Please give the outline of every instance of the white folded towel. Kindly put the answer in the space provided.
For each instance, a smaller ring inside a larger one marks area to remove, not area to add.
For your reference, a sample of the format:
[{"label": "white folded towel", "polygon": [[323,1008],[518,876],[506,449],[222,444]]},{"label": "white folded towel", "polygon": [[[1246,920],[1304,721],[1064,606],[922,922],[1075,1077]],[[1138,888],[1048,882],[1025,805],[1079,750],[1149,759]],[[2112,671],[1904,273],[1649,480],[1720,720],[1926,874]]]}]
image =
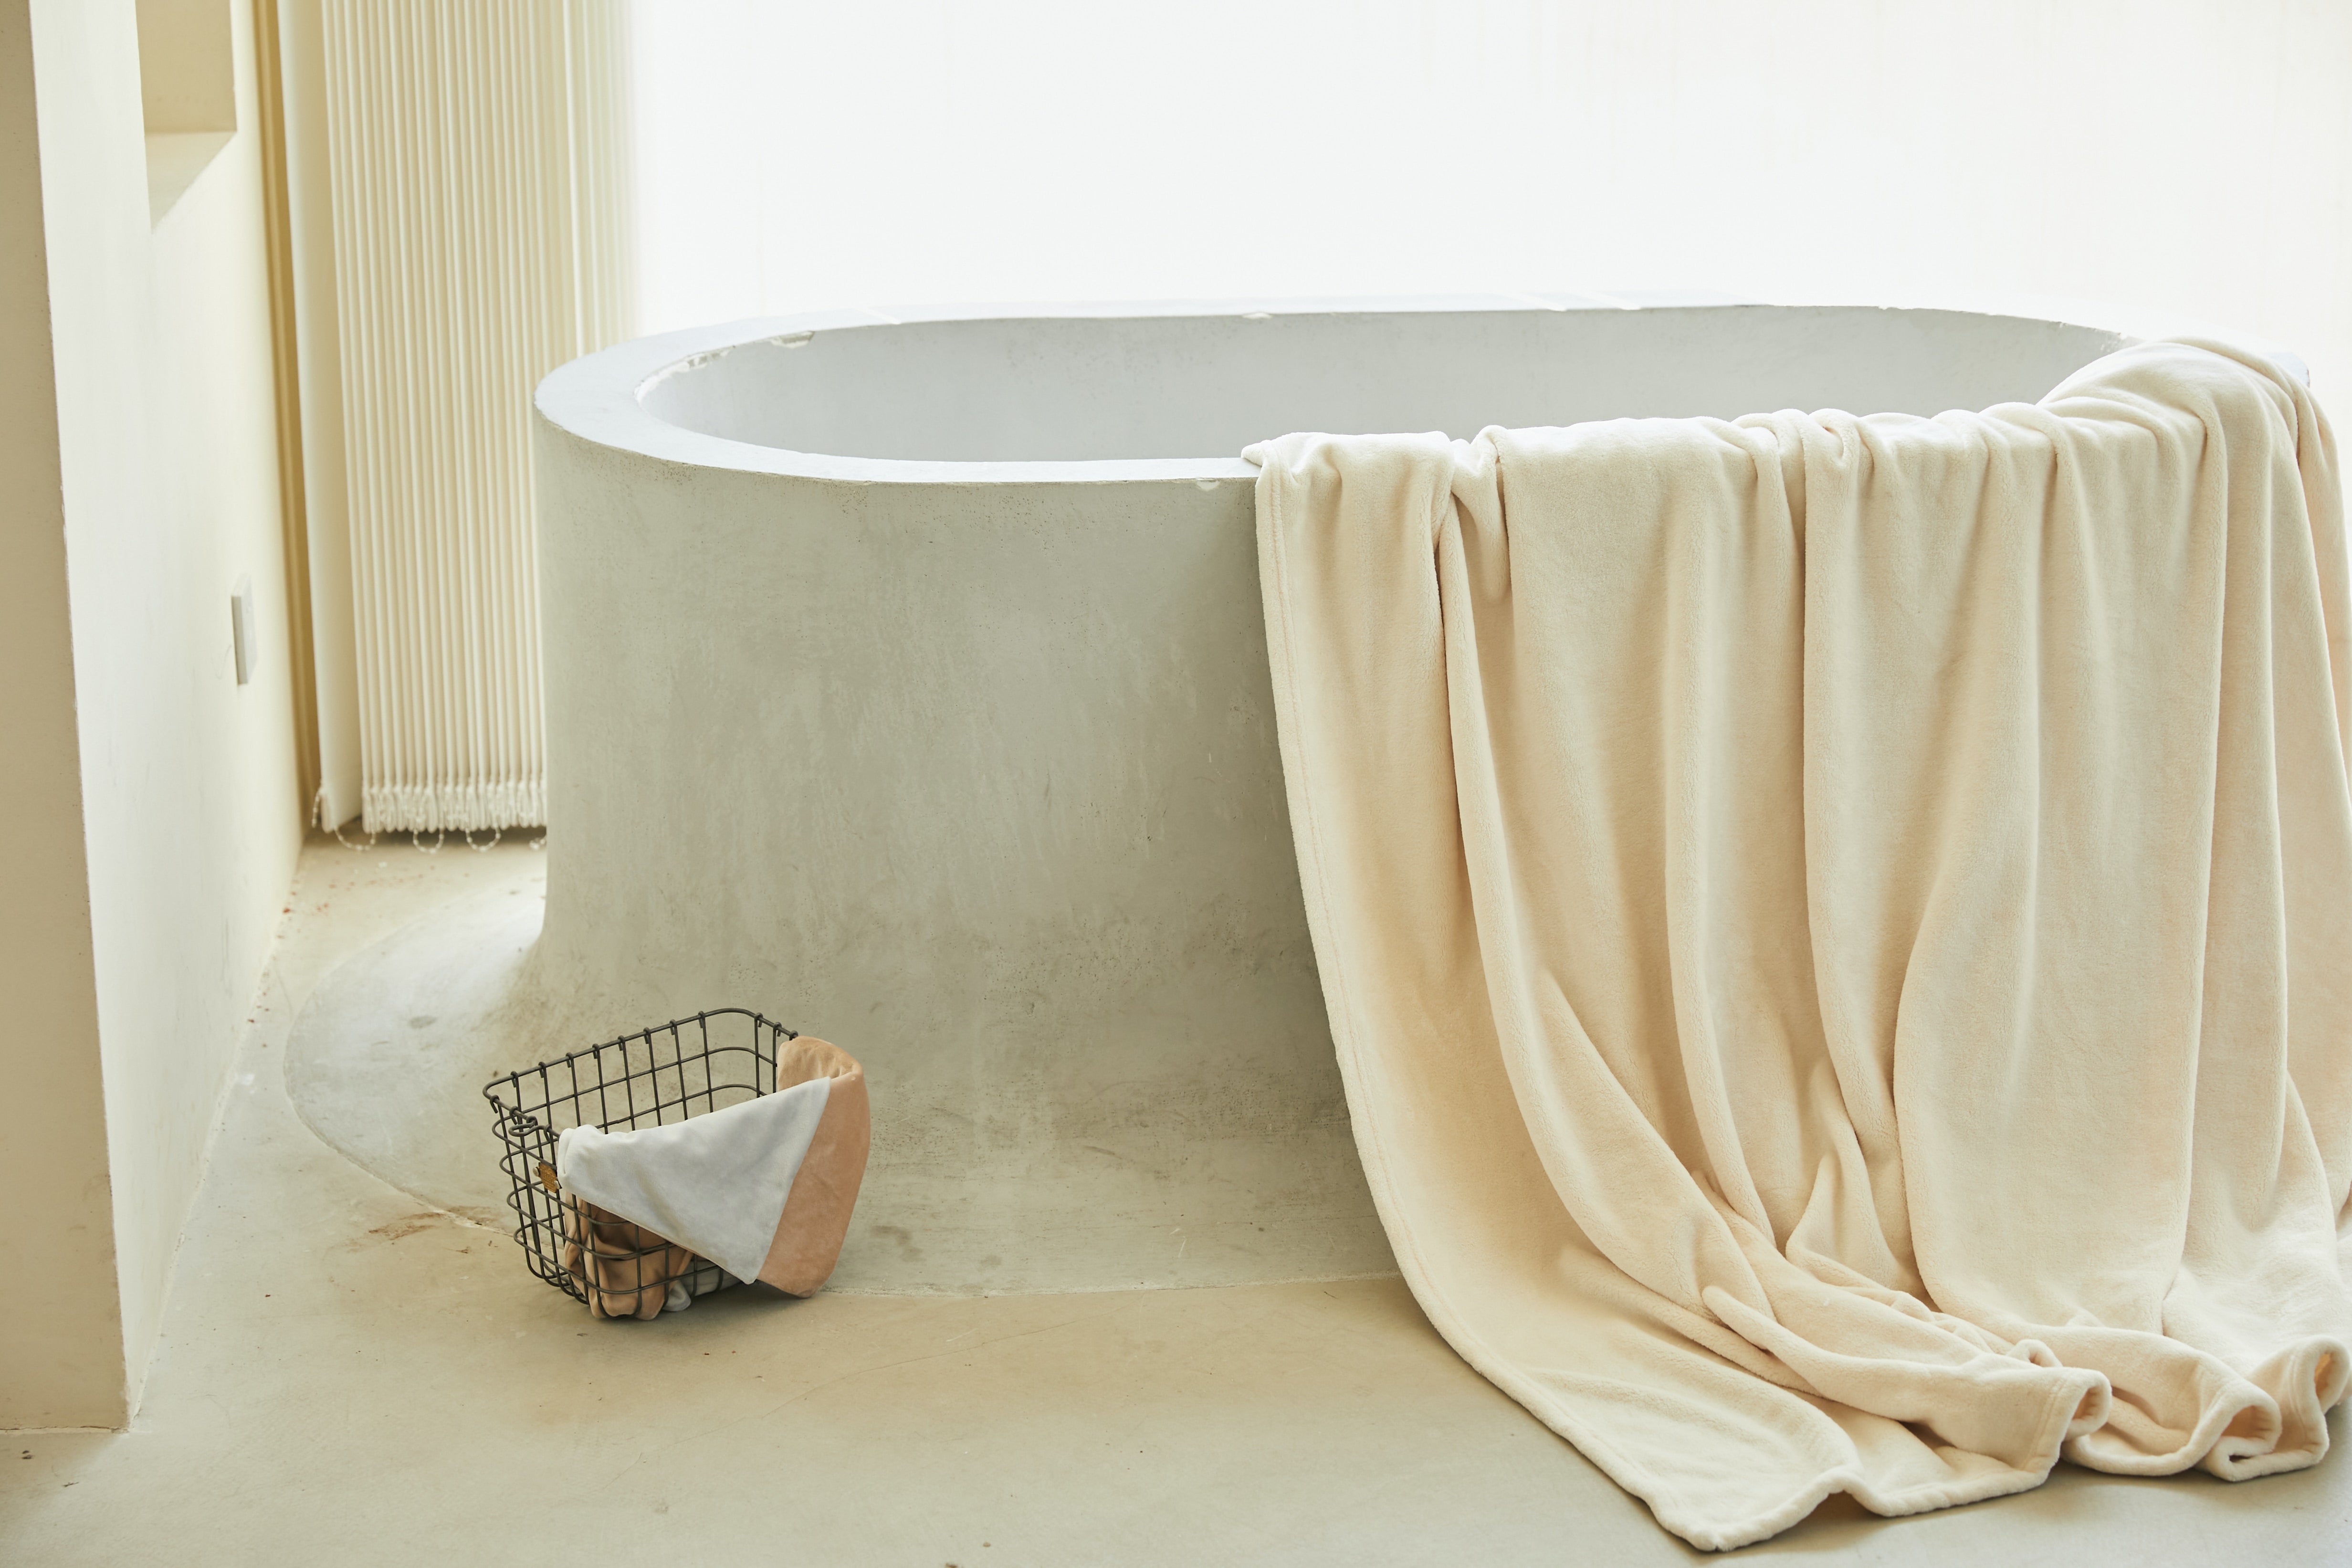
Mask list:
[{"label": "white folded towel", "polygon": [[586,1125],[566,1130],[558,1140],[556,1165],[562,1190],[709,1259],[739,1279],[757,1279],[772,1248],[789,1194],[824,1112],[834,1079],[822,1076],[728,1108],[666,1125],[612,1133]]}]

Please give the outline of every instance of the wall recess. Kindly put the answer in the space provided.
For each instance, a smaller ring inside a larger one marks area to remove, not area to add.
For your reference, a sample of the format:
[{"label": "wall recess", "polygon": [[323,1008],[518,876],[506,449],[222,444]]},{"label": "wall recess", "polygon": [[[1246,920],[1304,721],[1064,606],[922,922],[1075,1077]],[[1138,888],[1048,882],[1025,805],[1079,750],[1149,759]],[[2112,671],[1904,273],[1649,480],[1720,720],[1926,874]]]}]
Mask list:
[{"label": "wall recess", "polygon": [[232,0],[137,0],[137,24],[151,217],[159,223],[234,136],[236,127]]}]

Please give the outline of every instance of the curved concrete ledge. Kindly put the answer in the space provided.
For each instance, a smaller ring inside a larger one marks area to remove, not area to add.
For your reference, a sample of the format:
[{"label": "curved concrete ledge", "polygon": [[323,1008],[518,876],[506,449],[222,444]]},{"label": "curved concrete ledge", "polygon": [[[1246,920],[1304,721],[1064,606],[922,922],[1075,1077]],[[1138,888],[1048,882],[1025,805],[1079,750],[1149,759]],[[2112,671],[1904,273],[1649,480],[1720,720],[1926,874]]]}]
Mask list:
[{"label": "curved concrete ledge", "polygon": [[329,1144],[379,1178],[433,1204],[502,1230],[513,1223],[480,1087],[498,1072],[541,1059],[528,1014],[512,1008],[542,921],[536,868],[452,900],[347,960],[325,978],[297,1016],[287,1045],[286,1086],[299,1114]]}]

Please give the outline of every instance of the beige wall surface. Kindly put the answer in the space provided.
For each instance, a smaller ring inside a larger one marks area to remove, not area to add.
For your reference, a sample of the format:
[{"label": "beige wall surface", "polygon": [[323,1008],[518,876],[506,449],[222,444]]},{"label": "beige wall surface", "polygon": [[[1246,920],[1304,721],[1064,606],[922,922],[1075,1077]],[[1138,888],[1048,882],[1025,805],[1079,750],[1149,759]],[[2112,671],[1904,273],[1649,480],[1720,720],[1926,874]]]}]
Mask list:
[{"label": "beige wall surface", "polygon": [[0,1317],[0,1426],[121,1426],[126,1413],[100,1079],[67,589],[67,544],[59,470],[28,0],[0,0],[0,360],[11,370],[0,385],[0,986],[12,1016],[0,1036],[0,1080],[7,1085],[7,1129],[0,1138],[0,1190],[9,1194],[11,1256],[37,1262],[39,1288],[16,1292]]},{"label": "beige wall surface", "polygon": [[[134,0],[29,0],[48,305],[56,369],[54,464],[62,489],[89,912],[121,1313],[117,1379],[134,1409],[183,1219],[194,1194],[235,1044],[282,909],[299,836],[278,495],[267,277],[249,9],[231,8],[239,130],[160,220],[150,224]],[[252,582],[260,626],[258,667],[250,684],[237,685],[228,598],[241,577]]]},{"label": "beige wall surface", "polygon": [[354,636],[339,317],[335,263],[321,0],[262,0],[277,5],[280,27],[296,311],[300,328],[297,336],[320,781],[320,820],[330,826],[348,822],[361,813],[360,702]]}]

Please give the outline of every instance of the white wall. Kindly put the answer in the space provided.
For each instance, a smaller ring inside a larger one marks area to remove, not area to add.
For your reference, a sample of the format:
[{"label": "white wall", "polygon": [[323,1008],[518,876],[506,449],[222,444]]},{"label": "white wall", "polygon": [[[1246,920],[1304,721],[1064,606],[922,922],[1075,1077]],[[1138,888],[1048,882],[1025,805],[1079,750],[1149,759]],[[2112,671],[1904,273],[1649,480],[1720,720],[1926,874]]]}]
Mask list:
[{"label": "white wall", "polygon": [[885,0],[856,5],[664,0],[636,7],[644,331],[810,306],[946,300],[1045,300],[1708,287],[1794,300],[1874,300],[2012,290],[2083,297],[2208,318],[2300,348],[2324,397],[2352,378],[2352,6],[2336,0],[1196,0],[1155,5]]},{"label": "white wall", "polygon": [[77,737],[64,503],[59,467],[41,182],[35,122],[32,42],[28,0],[0,0],[0,360],[9,370],[0,387],[0,995],[8,998],[9,1027],[0,1031],[0,1082],[6,1085],[7,1129],[0,1140],[0,1191],[7,1194],[10,1257],[37,1263],[38,1288],[14,1292],[0,1317],[0,1426],[118,1426],[126,1414]]},{"label": "white wall", "polygon": [[[30,0],[31,25],[84,836],[121,1331],[115,1379],[134,1410],[182,1223],[193,1196],[231,1056],[279,917],[300,840],[289,668],[249,8],[232,5],[238,131],[166,215],[150,226],[134,0]],[[257,676],[236,684],[228,595],[240,577],[251,577],[263,632]]]}]

